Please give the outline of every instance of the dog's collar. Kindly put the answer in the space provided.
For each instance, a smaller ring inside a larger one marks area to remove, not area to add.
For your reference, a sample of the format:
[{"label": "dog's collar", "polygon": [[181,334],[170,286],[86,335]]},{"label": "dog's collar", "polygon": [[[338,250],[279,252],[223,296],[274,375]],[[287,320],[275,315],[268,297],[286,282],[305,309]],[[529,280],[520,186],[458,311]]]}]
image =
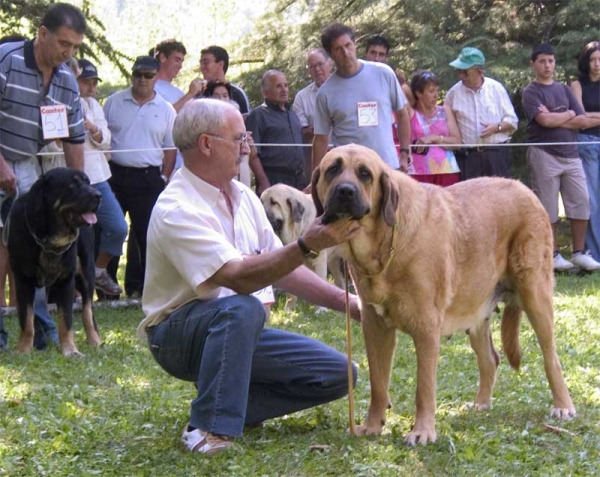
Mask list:
[{"label": "dog's collar", "polygon": [[50,247],[42,240],[35,234],[29,223],[27,218],[27,214],[24,214],[25,218],[26,225],[29,232],[32,236],[37,244],[44,252],[56,255],[60,255],[66,252],[73,244],[77,238],[79,234],[77,233],[76,239],[66,245],[59,248],[54,248]]},{"label": "dog's collar", "polygon": [[[372,274],[367,273],[363,270],[360,269],[357,265],[355,266],[359,275],[369,278],[374,278],[382,274],[387,268],[390,264],[395,254],[395,246],[396,224],[394,224],[392,228],[392,233],[390,245],[390,250],[388,254],[388,257],[382,268],[379,272]],[[349,244],[351,255],[352,253],[353,261],[355,264],[359,263],[358,262],[352,248],[351,244]]]}]

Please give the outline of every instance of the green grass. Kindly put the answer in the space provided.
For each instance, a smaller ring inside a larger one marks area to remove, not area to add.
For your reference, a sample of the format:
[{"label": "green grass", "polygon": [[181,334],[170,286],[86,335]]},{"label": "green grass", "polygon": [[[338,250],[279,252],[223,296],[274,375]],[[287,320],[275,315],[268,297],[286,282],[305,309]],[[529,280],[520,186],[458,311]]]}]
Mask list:
[{"label": "green grass", "polygon": [[[17,318],[7,318],[11,350],[0,355],[0,476],[87,476],[91,475],[150,476],[459,476],[588,476],[600,474],[600,319],[600,274],[558,276],[555,297],[557,347],[579,415],[572,422],[561,422],[549,417],[551,401],[540,352],[528,322],[522,325],[523,366],[519,374],[511,370],[502,358],[491,412],[475,412],[464,407],[476,394],[478,375],[475,359],[465,335],[457,335],[444,342],[439,363],[437,405],[437,443],[410,449],[403,444],[403,436],[409,429],[414,415],[415,361],[411,339],[400,334],[394,365],[391,392],[393,405],[384,434],[377,438],[358,438],[347,435],[347,399],[267,422],[264,428],[247,431],[230,452],[210,458],[185,452],[178,441],[194,394],[193,385],[170,377],[157,366],[144,344],[135,339],[135,330],[143,315],[139,309],[119,310],[97,309],[96,313],[105,345],[98,350],[90,349],[85,342],[80,321],[76,323],[76,343],[86,356],[82,359],[65,359],[55,348],[22,356],[13,350],[17,335]],[[286,315],[279,307],[272,317],[271,325],[299,332],[322,340],[339,349],[345,350],[345,320],[339,313],[314,314],[311,307],[302,304],[297,313]],[[368,370],[360,326],[353,324],[354,358],[359,366],[359,380],[355,394],[358,422],[365,416],[369,400]],[[569,432],[554,433],[547,430],[545,423],[562,428]],[[324,451],[311,451],[310,445],[328,445]],[[499,344],[497,316],[493,340]]]}]

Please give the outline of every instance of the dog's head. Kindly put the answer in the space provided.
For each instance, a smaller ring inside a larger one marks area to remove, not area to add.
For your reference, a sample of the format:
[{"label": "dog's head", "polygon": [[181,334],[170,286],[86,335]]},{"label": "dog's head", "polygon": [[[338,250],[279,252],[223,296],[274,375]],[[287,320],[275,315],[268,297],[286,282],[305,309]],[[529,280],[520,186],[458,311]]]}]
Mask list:
[{"label": "dog's head", "polygon": [[360,221],[365,218],[375,218],[381,216],[389,226],[395,225],[397,221],[396,215],[399,199],[399,191],[391,177],[393,172],[373,150],[362,146],[354,145],[348,145],[332,149],[324,156],[319,166],[313,173],[311,190],[318,215],[323,215],[323,223],[329,223],[345,217]]},{"label": "dog's head", "polygon": [[89,179],[85,173],[71,168],[56,168],[45,173],[35,182],[26,196],[25,212],[29,226],[35,228],[36,235],[40,237],[47,237],[51,235],[61,235],[65,237],[76,235],[79,228],[91,226],[97,221],[95,213],[98,209],[101,201],[101,194],[90,185]]},{"label": "dog's head", "polygon": [[284,245],[296,240],[308,227],[316,217],[316,213],[314,205],[309,196],[294,188],[283,184],[277,184],[264,191],[261,195],[261,201],[266,212],[267,217],[275,232],[279,237]]}]

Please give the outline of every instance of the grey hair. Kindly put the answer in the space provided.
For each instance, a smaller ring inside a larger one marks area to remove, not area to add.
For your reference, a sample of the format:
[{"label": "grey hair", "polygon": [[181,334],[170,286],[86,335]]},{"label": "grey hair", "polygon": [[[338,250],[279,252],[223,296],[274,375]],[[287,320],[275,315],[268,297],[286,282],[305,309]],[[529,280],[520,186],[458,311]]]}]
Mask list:
[{"label": "grey hair", "polygon": [[268,82],[270,77],[278,74],[285,75],[282,71],[274,69],[270,69],[265,72],[262,77],[261,81],[261,85],[263,92],[268,86]]},{"label": "grey hair", "polygon": [[308,60],[308,56],[314,53],[318,53],[322,55],[325,61],[328,61],[330,58],[329,54],[325,51],[325,49],[321,47],[317,47],[310,50],[307,54],[307,58]]},{"label": "grey hair", "polygon": [[236,111],[234,107],[221,100],[203,98],[190,101],[180,110],[175,120],[173,128],[173,140],[176,147],[182,152],[195,148],[197,143],[198,137],[202,134],[211,133],[227,124],[227,111]]}]

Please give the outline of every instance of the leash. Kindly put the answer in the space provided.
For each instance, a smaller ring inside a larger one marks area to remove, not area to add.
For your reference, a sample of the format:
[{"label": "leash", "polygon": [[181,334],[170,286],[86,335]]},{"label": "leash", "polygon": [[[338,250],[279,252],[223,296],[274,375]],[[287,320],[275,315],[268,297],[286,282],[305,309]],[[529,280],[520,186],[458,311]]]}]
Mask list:
[{"label": "leash", "polygon": [[349,412],[349,429],[351,435],[356,435],[355,427],[354,414],[353,376],[352,361],[352,344],[351,323],[351,319],[349,301],[348,269],[346,260],[343,260],[345,287],[346,322],[347,344],[347,362],[348,384]]}]

